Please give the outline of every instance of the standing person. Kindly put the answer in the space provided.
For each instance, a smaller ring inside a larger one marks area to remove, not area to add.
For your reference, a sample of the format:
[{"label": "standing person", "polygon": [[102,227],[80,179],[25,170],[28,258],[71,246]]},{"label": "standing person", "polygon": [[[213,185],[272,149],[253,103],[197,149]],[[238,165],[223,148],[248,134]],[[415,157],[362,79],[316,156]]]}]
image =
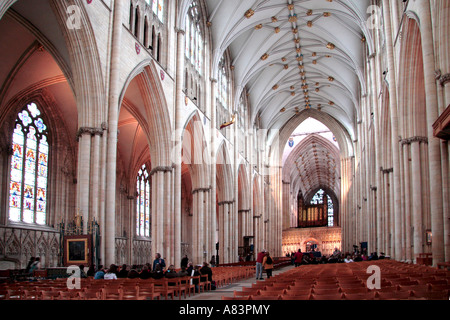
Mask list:
[{"label": "standing person", "polygon": [[262,275],[263,268],[262,266],[263,260],[266,254],[266,250],[264,248],[262,251],[258,253],[256,263],[256,279],[259,280],[263,280]]},{"label": "standing person", "polygon": [[303,257],[303,255],[300,248],[298,251],[298,252],[295,253],[294,258],[295,267],[297,267],[302,263]]},{"label": "standing person", "polygon": [[268,280],[272,275],[272,273],[274,265],[273,259],[271,257],[269,252],[267,252],[263,259],[263,264],[262,262],[263,267],[266,271],[267,276]]},{"label": "standing person", "polygon": [[201,275],[207,275],[208,277],[208,281],[212,282],[212,271],[210,267],[209,267],[207,262],[204,262],[202,268],[198,271],[200,271]]},{"label": "standing person", "polygon": [[156,266],[158,263],[161,267],[161,271],[162,269],[163,271],[166,266],[165,262],[163,258],[161,258],[161,254],[160,253],[156,253],[154,262],[153,263],[153,271],[155,271]]},{"label": "standing person", "polygon": [[215,255],[212,255],[210,262],[211,266],[214,267],[215,267],[216,262]]},{"label": "standing person", "polygon": [[188,262],[189,262],[188,257],[186,254],[182,259],[181,262],[180,266],[181,268],[183,267],[187,268]]},{"label": "standing person", "polygon": [[40,270],[40,258],[38,257],[36,257],[34,261],[31,265],[29,269],[29,275],[33,276],[34,271],[39,270]]},{"label": "standing person", "polygon": [[31,267],[35,260],[35,257],[31,257],[29,261],[25,270],[26,273],[29,273]]}]

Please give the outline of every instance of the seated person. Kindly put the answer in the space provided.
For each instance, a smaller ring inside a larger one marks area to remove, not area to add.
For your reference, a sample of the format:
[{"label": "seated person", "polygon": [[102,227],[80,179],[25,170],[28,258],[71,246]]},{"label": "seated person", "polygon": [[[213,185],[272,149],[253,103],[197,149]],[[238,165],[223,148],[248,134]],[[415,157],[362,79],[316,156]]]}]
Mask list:
[{"label": "seated person", "polygon": [[148,264],[144,265],[139,275],[140,278],[143,279],[149,279],[151,277],[150,264],[146,263]]},{"label": "seated person", "polygon": [[118,278],[127,278],[128,276],[129,270],[128,272],[127,265],[125,264],[123,264],[120,269],[120,270],[117,275]]},{"label": "seated person", "polygon": [[180,277],[184,277],[189,275],[188,274],[187,270],[185,266],[182,266],[180,271],[178,272],[178,276]]},{"label": "seated person", "polygon": [[160,264],[156,264],[155,267],[155,271],[151,273],[151,278],[156,279],[160,279],[164,277],[164,273],[163,272]]},{"label": "seated person", "polygon": [[174,265],[170,265],[168,269],[166,271],[164,275],[167,278],[174,278],[179,277],[178,273],[175,270],[175,269]]}]

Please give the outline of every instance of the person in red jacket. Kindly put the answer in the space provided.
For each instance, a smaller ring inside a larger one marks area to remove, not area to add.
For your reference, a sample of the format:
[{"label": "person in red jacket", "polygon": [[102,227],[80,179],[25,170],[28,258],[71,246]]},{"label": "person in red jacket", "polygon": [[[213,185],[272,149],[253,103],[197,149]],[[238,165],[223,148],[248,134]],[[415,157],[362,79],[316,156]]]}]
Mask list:
[{"label": "person in red jacket", "polygon": [[263,269],[263,265],[262,267],[263,260],[266,254],[266,250],[263,249],[262,251],[258,253],[256,263],[256,278],[257,280],[261,280],[263,279],[262,275]]},{"label": "person in red jacket", "polygon": [[301,251],[301,249],[299,249],[298,252],[295,253],[294,258],[295,267],[297,267],[302,263],[303,255]]}]

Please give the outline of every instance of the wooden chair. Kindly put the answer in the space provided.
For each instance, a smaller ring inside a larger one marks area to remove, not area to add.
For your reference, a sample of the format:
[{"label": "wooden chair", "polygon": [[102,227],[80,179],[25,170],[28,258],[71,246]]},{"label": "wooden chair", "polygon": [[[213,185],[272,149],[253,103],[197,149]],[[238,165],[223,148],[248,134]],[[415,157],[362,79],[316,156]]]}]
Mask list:
[{"label": "wooden chair", "polygon": [[65,291],[59,291],[59,295],[58,300],[77,300],[79,299],[78,292],[80,291],[71,290],[67,290]]},{"label": "wooden chair", "polygon": [[166,278],[162,278],[164,279],[161,279],[154,281],[154,292],[159,294],[164,297],[167,301],[169,296],[171,296],[172,300],[174,299],[174,292],[175,290],[171,288],[169,288],[168,283]]},{"label": "wooden chair", "polygon": [[312,293],[310,288],[302,288],[288,287],[290,288],[286,289],[285,295],[303,295]]},{"label": "wooden chair", "polygon": [[168,286],[174,289],[175,294],[179,297],[179,300],[181,300],[182,293],[183,295],[184,293],[184,298],[186,298],[186,287],[185,285],[181,283],[181,278],[169,278],[171,279],[167,279],[168,283]]},{"label": "wooden chair", "polygon": [[47,290],[43,290],[45,291],[39,291],[39,300],[57,300],[59,296],[59,291]]},{"label": "wooden chair", "polygon": [[370,290],[366,287],[357,287],[353,288],[341,288],[341,291],[346,294],[362,294],[370,292]]},{"label": "wooden chair", "polygon": [[96,290],[85,289],[84,291],[80,291],[77,293],[79,298],[79,300],[100,300],[100,292]]},{"label": "wooden chair", "polygon": [[249,296],[240,296],[234,297],[236,296],[230,297],[226,296],[222,296],[221,299],[222,300],[249,300]]},{"label": "wooden chair", "polygon": [[148,283],[142,284],[137,285],[139,286],[139,297],[142,297],[142,299],[150,300],[154,300],[156,298],[159,300],[161,296],[161,294],[160,292],[156,292],[154,288],[154,283],[152,282]]},{"label": "wooden chair", "polygon": [[22,300],[39,300],[40,298],[41,291],[37,290],[37,288],[31,288],[29,289],[24,289],[22,293]]},{"label": "wooden chair", "polygon": [[283,295],[286,291],[285,289],[281,289],[275,288],[276,289],[259,290],[259,296],[274,296]]},{"label": "wooden chair", "polygon": [[7,289],[7,294],[5,300],[21,300],[23,296],[23,290],[20,286],[20,288],[15,288]]},{"label": "wooden chair", "polygon": [[181,285],[184,285],[185,287],[185,294],[187,291],[189,298],[191,295],[191,291],[194,295],[195,293],[195,285],[193,284],[191,284],[191,277],[189,276],[185,276],[187,277],[181,277],[180,280]]},{"label": "wooden chair", "polygon": [[101,300],[122,300],[122,289],[120,288],[115,288],[103,287],[100,292],[100,296]]},{"label": "wooden chair", "polygon": [[342,300],[344,299],[344,295],[342,293],[330,294],[317,295],[313,293],[312,293],[310,297],[310,300]]},{"label": "wooden chair", "polygon": [[240,296],[244,296],[255,295],[259,294],[260,289],[254,288],[243,287],[242,289],[241,287],[241,291],[234,291],[234,295],[235,297]]},{"label": "wooden chair", "polygon": [[408,298],[411,299],[416,299],[435,300],[449,300],[450,298],[449,293],[444,291],[438,291],[434,292],[426,291],[416,291],[412,290],[412,296]]},{"label": "wooden chair", "polygon": [[364,293],[344,293],[344,300],[374,300],[375,298],[375,293],[371,292],[366,292]]},{"label": "wooden chair", "polygon": [[340,288],[325,289],[317,288],[313,288],[312,290],[311,288],[311,293],[315,295],[328,295],[337,294],[341,294],[341,292]]},{"label": "wooden chair", "polygon": [[281,300],[283,299],[281,295],[251,295],[250,297],[249,295],[249,300]]},{"label": "wooden chair", "polygon": [[296,301],[302,300],[302,301],[306,300],[310,300],[310,295],[309,293],[307,294],[302,294],[296,295],[298,294],[292,295],[290,295],[286,294],[282,295],[282,300],[298,300]]},{"label": "wooden chair", "polygon": [[208,275],[200,275],[200,279],[203,284],[204,282],[204,289],[208,290],[209,292],[211,289],[211,281],[208,280]]},{"label": "wooden chair", "polygon": [[140,289],[139,291],[139,286],[134,283],[123,283],[121,287],[122,291],[122,300],[139,300],[139,295]]},{"label": "wooden chair", "polygon": [[401,292],[399,291],[393,292],[381,292],[377,291],[375,294],[375,299],[378,300],[406,300],[413,295],[412,294],[410,291]]}]

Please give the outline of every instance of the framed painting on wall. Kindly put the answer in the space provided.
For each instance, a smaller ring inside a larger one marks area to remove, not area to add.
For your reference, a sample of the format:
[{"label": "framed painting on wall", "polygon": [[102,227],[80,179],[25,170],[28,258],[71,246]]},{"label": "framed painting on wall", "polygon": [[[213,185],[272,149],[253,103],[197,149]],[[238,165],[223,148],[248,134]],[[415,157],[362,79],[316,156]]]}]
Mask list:
[{"label": "framed painting on wall", "polygon": [[91,235],[77,235],[73,236],[64,236],[64,266],[77,265],[82,265],[89,266],[91,263]]}]

